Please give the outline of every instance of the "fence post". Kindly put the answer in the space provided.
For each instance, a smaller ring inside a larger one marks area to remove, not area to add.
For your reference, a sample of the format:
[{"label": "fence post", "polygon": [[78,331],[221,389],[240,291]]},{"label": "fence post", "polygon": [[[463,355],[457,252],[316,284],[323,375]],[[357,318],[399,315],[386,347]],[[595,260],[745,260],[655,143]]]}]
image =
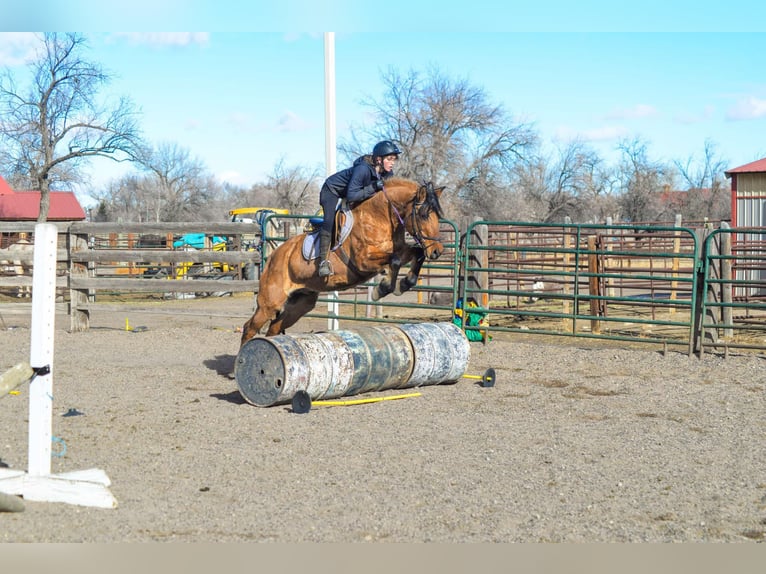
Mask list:
[{"label": "fence post", "polygon": [[[595,297],[600,296],[598,269],[598,254],[595,252],[597,248],[597,239],[595,235],[590,235],[588,238],[588,261],[589,283],[590,309],[590,314],[595,317],[600,315],[600,300]],[[600,320],[591,318],[591,332],[596,334],[600,333]]]},{"label": "fence post", "polygon": [[89,267],[86,263],[78,262],[74,262],[71,253],[78,251],[83,251],[88,249],[88,245],[87,234],[80,234],[67,232],[67,261],[69,273],[70,297],[69,309],[70,323],[70,331],[75,332],[83,332],[89,330],[89,312],[88,308],[89,294],[88,289],[71,289],[72,279],[78,277],[87,277],[89,272]]},{"label": "fence post", "polygon": [[[473,236],[470,239],[470,243],[481,248],[474,250],[469,254],[469,268],[477,268],[486,269],[488,266],[488,256],[489,252],[486,248],[488,244],[488,229],[487,225],[480,225],[472,227]],[[480,292],[481,297],[476,299],[481,307],[488,308],[490,303],[488,291],[489,287],[488,283],[489,275],[488,271],[474,271],[467,278],[471,288]],[[475,216],[469,223],[474,223],[481,220]],[[467,296],[462,305],[467,305]]]},{"label": "fence post", "polygon": [[704,325],[704,316],[709,315],[715,323],[714,311],[706,304],[708,297],[715,299],[716,292],[709,288],[706,279],[709,266],[709,255],[715,247],[715,242],[711,243],[707,228],[695,229],[695,235],[697,239],[696,268],[696,290],[694,300],[693,316],[691,322],[693,326],[692,331],[692,337],[690,342],[689,355],[698,350],[701,359],[704,354],[704,338],[708,338],[715,343],[716,333],[712,330],[705,330]]},{"label": "fence post", "polygon": [[[724,325],[732,325],[733,317],[733,309],[731,305],[733,300],[733,295],[732,258],[732,238],[730,233],[725,231],[730,228],[728,222],[721,222],[720,229],[722,229],[720,246],[721,264],[721,281],[722,321]],[[729,327],[724,329],[724,337],[729,338],[733,337],[733,329]]]}]

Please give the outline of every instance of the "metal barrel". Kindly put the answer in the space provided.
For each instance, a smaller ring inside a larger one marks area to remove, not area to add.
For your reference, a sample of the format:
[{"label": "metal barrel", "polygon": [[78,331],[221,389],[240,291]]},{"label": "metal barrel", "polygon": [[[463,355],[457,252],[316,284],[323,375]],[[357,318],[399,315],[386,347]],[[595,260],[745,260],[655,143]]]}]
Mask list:
[{"label": "metal barrel", "polygon": [[269,406],[290,402],[298,391],[306,391],[312,400],[332,398],[369,392],[436,384],[458,380],[465,373],[470,353],[469,342],[462,330],[451,323],[419,323],[414,324],[366,326],[357,329],[317,333],[253,338],[242,345],[235,362],[235,377],[241,393],[248,402],[257,406]]},{"label": "metal barrel", "polygon": [[242,396],[250,403],[257,406],[269,406],[289,402],[297,391],[304,390],[314,399],[343,396],[352,381],[354,360],[350,350],[337,335],[330,333],[321,334],[281,335],[270,337],[256,337],[246,342],[240,349],[235,362],[235,378]]},{"label": "metal barrel", "polygon": [[375,390],[379,391],[401,387],[406,384],[413,370],[414,357],[410,341],[402,331],[393,326],[383,325],[379,326],[361,327],[355,331],[347,330],[337,331],[338,335],[342,338],[351,350],[354,360],[354,373],[353,380],[346,393],[348,395],[359,394]]},{"label": "metal barrel", "polygon": [[461,329],[452,323],[424,323],[402,324],[398,326],[410,339],[414,354],[414,369],[405,387],[409,388],[457,381],[465,372],[470,356],[470,345],[469,341]]}]

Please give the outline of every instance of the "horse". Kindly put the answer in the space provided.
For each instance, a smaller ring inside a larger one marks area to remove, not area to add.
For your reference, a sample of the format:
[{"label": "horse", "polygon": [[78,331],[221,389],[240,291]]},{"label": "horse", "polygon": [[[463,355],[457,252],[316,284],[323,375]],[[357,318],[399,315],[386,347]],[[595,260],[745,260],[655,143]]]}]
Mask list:
[{"label": "horse", "polygon": [[[354,222],[346,240],[330,252],[329,257],[335,274],[325,277],[318,277],[318,260],[307,260],[301,252],[307,232],[293,236],[277,247],[268,259],[261,274],[255,312],[242,328],[241,345],[260,333],[263,326],[268,322],[266,336],[281,334],[314,308],[320,293],[345,290],[366,282],[381,273],[385,274],[373,291],[373,301],[392,293],[400,295],[416,285],[420,270],[426,258],[436,259],[443,253],[444,247],[439,236],[439,220],[443,215],[439,199],[445,187],[436,187],[430,182],[421,184],[405,178],[392,177],[385,182],[384,189],[366,200],[352,207]],[[407,274],[397,281],[400,267],[412,262]],[[407,241],[406,234],[410,235],[413,241]]]}]

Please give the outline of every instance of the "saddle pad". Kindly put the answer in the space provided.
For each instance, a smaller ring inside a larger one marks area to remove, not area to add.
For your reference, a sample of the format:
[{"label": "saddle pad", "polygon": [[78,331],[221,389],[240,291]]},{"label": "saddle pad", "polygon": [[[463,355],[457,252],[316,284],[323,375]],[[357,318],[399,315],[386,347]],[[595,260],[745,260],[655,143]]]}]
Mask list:
[{"label": "saddle pad", "polygon": [[[302,254],[305,259],[310,261],[319,257],[319,231],[307,233],[302,245]],[[354,219],[351,210],[347,209],[343,209],[344,216],[344,221],[340,233],[340,238],[330,249],[334,251],[346,240],[352,228]]]}]

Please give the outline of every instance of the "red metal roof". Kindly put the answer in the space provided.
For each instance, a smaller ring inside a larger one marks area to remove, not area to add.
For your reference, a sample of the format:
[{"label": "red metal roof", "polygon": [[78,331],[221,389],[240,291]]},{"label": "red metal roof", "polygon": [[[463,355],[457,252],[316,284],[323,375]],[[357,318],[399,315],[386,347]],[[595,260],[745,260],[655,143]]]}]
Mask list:
[{"label": "red metal roof", "polygon": [[[13,191],[4,179],[0,175],[0,220],[11,221],[36,221],[40,210],[40,191]],[[84,220],[87,216],[73,192],[51,191],[48,221],[63,221]]]},{"label": "red metal roof", "polygon": [[15,193],[13,191],[4,179],[0,175],[0,195],[3,195]]},{"label": "red metal roof", "polygon": [[766,158],[765,158],[740,166],[730,170],[725,171],[725,174],[728,178],[730,174],[741,173],[766,172]]}]

